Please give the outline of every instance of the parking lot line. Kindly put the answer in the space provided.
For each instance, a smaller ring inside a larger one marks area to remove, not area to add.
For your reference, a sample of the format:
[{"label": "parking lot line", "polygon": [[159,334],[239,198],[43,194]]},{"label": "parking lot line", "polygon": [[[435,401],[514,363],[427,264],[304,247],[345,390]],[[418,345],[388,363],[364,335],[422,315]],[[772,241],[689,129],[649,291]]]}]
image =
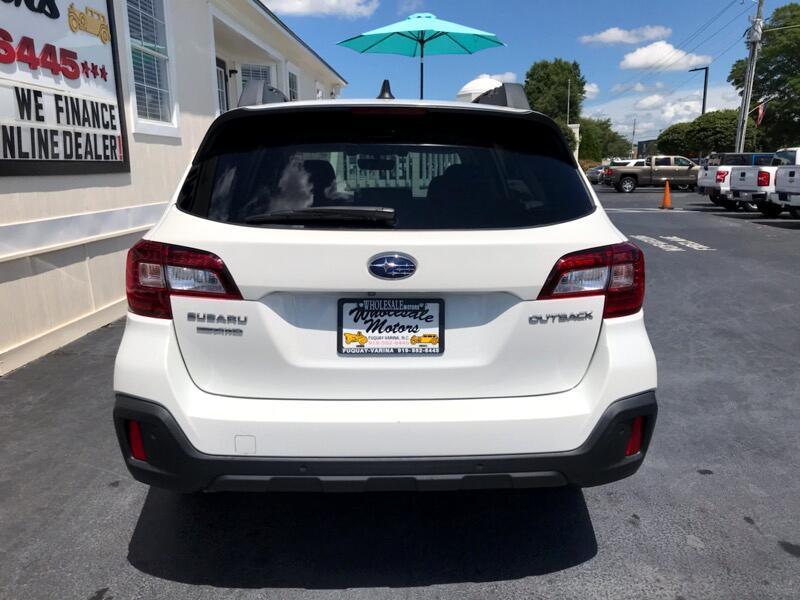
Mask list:
[{"label": "parking lot line", "polygon": [[644,235],[631,235],[630,237],[665,251],[672,252],[682,252],[686,250],[682,247],[665,242],[656,238]]},{"label": "parking lot line", "polygon": [[661,238],[668,241],[673,242],[694,250],[703,251],[715,251],[715,249],[700,243],[689,240],[676,236],[658,236]]}]

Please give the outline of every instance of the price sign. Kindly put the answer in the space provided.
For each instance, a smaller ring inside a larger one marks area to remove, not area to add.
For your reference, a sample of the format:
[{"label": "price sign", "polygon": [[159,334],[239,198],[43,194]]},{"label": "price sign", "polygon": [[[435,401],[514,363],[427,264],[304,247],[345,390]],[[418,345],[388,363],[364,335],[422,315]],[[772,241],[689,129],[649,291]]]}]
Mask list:
[{"label": "price sign", "polygon": [[129,166],[112,0],[0,0],[0,175],[57,174],[85,174],[129,171]]}]

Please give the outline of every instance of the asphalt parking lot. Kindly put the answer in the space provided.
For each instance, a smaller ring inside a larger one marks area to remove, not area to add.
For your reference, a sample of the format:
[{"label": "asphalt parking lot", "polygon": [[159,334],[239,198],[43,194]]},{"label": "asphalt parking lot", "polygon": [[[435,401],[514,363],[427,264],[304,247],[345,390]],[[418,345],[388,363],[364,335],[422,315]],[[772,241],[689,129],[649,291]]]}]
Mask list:
[{"label": "asphalt parking lot", "polygon": [[657,211],[660,192],[641,190],[627,196],[602,189],[601,198],[615,224],[643,248],[647,262],[646,322],[659,362],[659,422],[646,464],[635,477],[600,488],[430,494],[258,495],[217,494],[187,497],[150,489],[130,479],[119,453],[111,424],[111,370],[123,323],[115,323],[0,379],[0,598],[72,598],[98,600],[141,598],[581,598],[797,598],[800,581],[800,349],[800,220],[762,218],[760,214],[726,213],[694,194],[673,194],[674,211]]}]

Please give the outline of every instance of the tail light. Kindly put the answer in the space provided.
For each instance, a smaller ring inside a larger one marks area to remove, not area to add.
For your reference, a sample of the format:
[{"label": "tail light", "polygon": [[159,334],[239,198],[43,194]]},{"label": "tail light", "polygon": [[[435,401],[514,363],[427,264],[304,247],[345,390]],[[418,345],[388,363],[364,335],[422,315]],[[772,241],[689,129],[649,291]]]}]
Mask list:
[{"label": "tail light", "polygon": [[192,296],[222,299],[242,299],[241,295],[223,262],[218,256],[204,251],[145,240],[140,240],[128,253],[126,271],[126,287],[128,303],[131,312],[144,316],[172,319],[170,299],[172,295]]},{"label": "tail light", "polygon": [[757,185],[760,187],[770,186],[770,172],[759,170],[757,177]]},{"label": "tail light", "polygon": [[606,168],[605,172],[606,176],[610,176],[609,177],[613,175],[613,169],[611,168]]},{"label": "tail light", "polygon": [[729,171],[723,170],[717,170],[716,175],[716,183],[724,183],[729,173]]},{"label": "tail light", "polygon": [[568,254],[558,260],[547,279],[539,295],[538,300],[591,296],[605,296],[604,318],[620,317],[638,312],[643,304],[645,284],[645,268],[643,252],[632,243],[625,243],[613,245]]}]

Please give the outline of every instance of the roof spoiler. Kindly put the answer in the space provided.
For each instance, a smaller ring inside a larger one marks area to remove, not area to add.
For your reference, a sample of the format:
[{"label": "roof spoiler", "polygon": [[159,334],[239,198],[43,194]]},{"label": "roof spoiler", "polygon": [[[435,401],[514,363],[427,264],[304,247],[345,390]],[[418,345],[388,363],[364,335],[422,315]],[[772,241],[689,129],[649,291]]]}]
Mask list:
[{"label": "roof spoiler", "polygon": [[283,102],[289,102],[285,94],[265,81],[261,80],[252,80],[247,82],[240,96],[237,107],[241,107]]},{"label": "roof spoiler", "polygon": [[487,91],[476,98],[472,102],[478,104],[484,104],[502,106],[519,109],[532,110],[529,103],[522,84],[514,83],[505,83],[500,86]]}]

